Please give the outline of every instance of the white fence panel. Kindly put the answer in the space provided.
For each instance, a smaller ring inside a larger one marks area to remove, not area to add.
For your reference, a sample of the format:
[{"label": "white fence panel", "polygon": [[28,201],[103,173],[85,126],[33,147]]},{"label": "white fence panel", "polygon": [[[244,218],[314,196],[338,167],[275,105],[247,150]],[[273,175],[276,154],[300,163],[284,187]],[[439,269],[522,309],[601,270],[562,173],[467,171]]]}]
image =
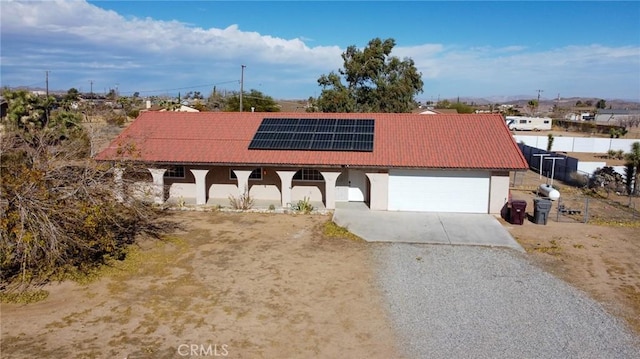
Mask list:
[{"label": "white fence panel", "polygon": [[589,152],[598,153],[605,153],[609,151],[611,144],[611,139],[605,138],[598,138],[594,139],[594,148]]},{"label": "white fence panel", "polygon": [[521,142],[528,146],[536,148],[540,148],[537,145],[537,140],[539,136],[532,136],[518,135],[514,135],[514,136],[516,143],[521,143]]},{"label": "white fence panel", "polygon": [[[632,143],[636,142],[640,142],[640,139],[619,139],[603,138],[581,137],[558,137],[554,137],[554,141],[552,151],[574,152],[591,153],[606,153],[611,149],[616,151],[621,150],[625,152],[630,152]],[[522,142],[526,145],[545,150],[547,149],[548,136],[534,136],[514,135],[514,139],[518,143]]]},{"label": "white fence panel", "polygon": [[640,139],[613,139],[611,145],[611,149],[616,151],[621,150],[625,152],[629,152],[631,151],[631,147],[633,142],[640,142]]},{"label": "white fence panel", "polygon": [[579,172],[583,172],[592,175],[595,170],[599,168],[602,168],[606,166],[606,162],[587,162],[579,161],[578,164],[577,169]]},{"label": "white fence panel", "polygon": [[587,153],[594,152],[593,150],[595,147],[595,138],[589,138],[585,137],[583,138],[577,137],[579,138],[574,138],[574,141],[573,152],[583,152]]},{"label": "white fence panel", "polygon": [[553,151],[574,152],[573,150],[574,144],[574,138],[572,137],[554,137],[553,145],[552,146],[551,150]]}]

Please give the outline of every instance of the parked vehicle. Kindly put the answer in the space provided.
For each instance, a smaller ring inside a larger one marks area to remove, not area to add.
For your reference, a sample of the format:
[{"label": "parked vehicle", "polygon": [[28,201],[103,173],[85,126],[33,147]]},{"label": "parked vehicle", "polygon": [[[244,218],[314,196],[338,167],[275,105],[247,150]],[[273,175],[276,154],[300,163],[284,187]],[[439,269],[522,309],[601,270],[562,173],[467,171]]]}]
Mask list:
[{"label": "parked vehicle", "polygon": [[531,130],[535,131],[546,130],[551,130],[552,126],[552,119],[547,117],[542,118],[538,117],[509,116],[507,116],[506,121],[507,125],[510,130]]}]

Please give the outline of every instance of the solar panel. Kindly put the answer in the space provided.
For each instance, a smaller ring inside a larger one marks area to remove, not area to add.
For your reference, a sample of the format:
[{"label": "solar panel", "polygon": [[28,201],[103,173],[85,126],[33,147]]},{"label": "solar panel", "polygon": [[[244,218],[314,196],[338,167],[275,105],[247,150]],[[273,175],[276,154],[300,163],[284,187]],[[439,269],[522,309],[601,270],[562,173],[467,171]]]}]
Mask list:
[{"label": "solar panel", "polygon": [[375,124],[373,119],[310,119],[288,118],[264,118],[249,145],[249,149],[294,150],[348,151],[373,152],[373,145]]}]

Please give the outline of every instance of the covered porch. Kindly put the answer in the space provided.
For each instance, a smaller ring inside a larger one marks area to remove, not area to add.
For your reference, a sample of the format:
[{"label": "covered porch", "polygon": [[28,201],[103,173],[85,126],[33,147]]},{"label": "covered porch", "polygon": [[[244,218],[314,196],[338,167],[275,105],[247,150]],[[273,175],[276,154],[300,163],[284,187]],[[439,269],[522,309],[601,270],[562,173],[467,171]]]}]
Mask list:
[{"label": "covered porch", "polygon": [[[149,178],[134,183],[132,194],[158,204],[230,207],[230,199],[248,195],[253,201],[252,209],[293,208],[299,201],[308,200],[315,208],[333,210],[336,206],[336,202],[361,202],[366,204],[372,209],[386,210],[388,181],[388,173],[377,170],[375,172],[364,169],[353,169],[345,167],[331,168],[252,167],[218,166],[213,167],[178,165],[148,167]],[[122,188],[122,173],[116,179]]]}]

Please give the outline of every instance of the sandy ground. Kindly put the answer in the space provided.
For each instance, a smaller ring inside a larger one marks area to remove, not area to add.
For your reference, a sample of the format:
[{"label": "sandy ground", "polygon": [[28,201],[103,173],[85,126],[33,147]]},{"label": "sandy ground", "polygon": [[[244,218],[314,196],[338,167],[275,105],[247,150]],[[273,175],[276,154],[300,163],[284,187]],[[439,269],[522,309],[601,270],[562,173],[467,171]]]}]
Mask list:
[{"label": "sandy ground", "polygon": [[[174,358],[218,355],[236,358],[294,357],[299,358],[399,358],[400,350],[376,282],[369,245],[364,242],[324,236],[322,226],[330,217],[319,215],[292,215],[247,213],[177,212],[172,216],[190,230],[177,233],[163,242],[146,241],[123,262],[106,271],[103,278],[86,286],[68,282],[48,286],[50,296],[44,301],[27,305],[5,304],[0,305],[1,335],[0,358],[45,358]],[[636,333],[640,334],[640,228],[628,222],[623,226],[606,226],[549,220],[546,226],[527,221],[521,226],[502,223],[526,250],[531,260],[558,277],[583,290],[602,303],[613,314],[625,319]],[[529,201],[528,213],[532,214],[532,191],[522,190],[513,195]],[[524,188],[538,181],[537,174],[529,172]]]},{"label": "sandy ground", "polygon": [[[635,332],[640,336],[640,259],[640,216],[636,213],[634,221],[633,212],[625,205],[629,203],[628,197],[612,195],[608,199],[590,200],[589,211],[591,220],[602,225],[580,223],[583,215],[565,217],[557,215],[557,202],[553,203],[550,217],[545,226],[532,223],[534,211],[533,202],[535,191],[529,190],[541,183],[538,174],[528,171],[517,176],[525,176],[519,187],[511,190],[513,199],[523,200],[527,201],[527,219],[523,225],[512,225],[502,219],[503,224],[529,254],[530,258],[549,272],[583,290],[602,303],[613,314],[624,318]],[[556,182],[564,202],[572,207],[579,208],[584,201],[577,191],[557,180]],[[640,208],[640,198],[634,197],[632,201],[636,208]]]},{"label": "sandy ground", "polygon": [[126,260],[100,280],[84,286],[68,282],[48,286],[50,294],[46,300],[29,305],[1,304],[1,358],[166,358],[208,356],[243,358],[396,358],[400,356],[395,345],[396,341],[376,285],[366,242],[322,236],[322,226],[330,217],[321,215],[288,215],[244,213],[180,212],[174,216],[190,230],[175,235],[166,242],[146,242]]},{"label": "sandy ground", "polygon": [[525,249],[532,260],[549,272],[583,290],[600,302],[614,315],[624,318],[635,332],[640,336],[640,260],[640,228],[620,228],[574,223],[558,223],[550,220],[546,225],[537,225],[531,222],[525,221],[524,225],[506,225],[510,232]]}]

